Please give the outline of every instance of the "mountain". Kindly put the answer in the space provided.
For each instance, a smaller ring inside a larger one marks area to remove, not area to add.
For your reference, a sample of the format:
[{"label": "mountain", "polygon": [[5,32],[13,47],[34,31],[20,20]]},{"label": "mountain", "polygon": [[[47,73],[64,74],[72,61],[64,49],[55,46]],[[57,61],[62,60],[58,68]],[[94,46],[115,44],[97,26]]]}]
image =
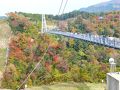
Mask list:
[{"label": "mountain", "polygon": [[0,19],[5,19],[7,17],[3,16],[0,16]]},{"label": "mountain", "polygon": [[81,8],[80,11],[91,12],[104,12],[117,11],[119,10],[120,12],[120,0],[112,0],[110,1],[104,2],[99,4],[93,5],[86,8]]}]

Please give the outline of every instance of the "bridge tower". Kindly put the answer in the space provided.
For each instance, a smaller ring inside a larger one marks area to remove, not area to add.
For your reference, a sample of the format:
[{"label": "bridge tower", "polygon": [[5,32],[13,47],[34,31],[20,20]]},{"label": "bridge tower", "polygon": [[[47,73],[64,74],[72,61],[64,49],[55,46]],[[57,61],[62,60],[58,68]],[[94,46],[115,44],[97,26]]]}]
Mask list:
[{"label": "bridge tower", "polygon": [[43,33],[47,32],[47,27],[45,15],[46,14],[42,14],[42,26],[41,33]]}]

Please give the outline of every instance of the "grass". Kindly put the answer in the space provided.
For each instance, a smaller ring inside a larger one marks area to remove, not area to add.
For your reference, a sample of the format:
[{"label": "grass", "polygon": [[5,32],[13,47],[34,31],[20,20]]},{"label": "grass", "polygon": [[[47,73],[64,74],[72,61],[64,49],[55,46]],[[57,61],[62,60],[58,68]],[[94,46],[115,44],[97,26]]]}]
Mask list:
[{"label": "grass", "polygon": [[[7,41],[9,38],[11,34],[11,30],[9,26],[7,21],[5,20],[0,20],[0,78],[1,80],[4,69],[6,57],[6,50],[8,42]],[[0,84],[1,86],[1,82],[0,80]]]},{"label": "grass", "polygon": [[93,83],[79,83],[72,82],[68,83],[59,83],[52,85],[45,85],[38,87],[33,87],[25,90],[105,90],[105,84],[97,83],[99,84]]},{"label": "grass", "polygon": [[1,21],[0,19],[0,40],[3,39],[8,39],[11,34],[11,30],[10,26],[9,26],[7,21]]}]

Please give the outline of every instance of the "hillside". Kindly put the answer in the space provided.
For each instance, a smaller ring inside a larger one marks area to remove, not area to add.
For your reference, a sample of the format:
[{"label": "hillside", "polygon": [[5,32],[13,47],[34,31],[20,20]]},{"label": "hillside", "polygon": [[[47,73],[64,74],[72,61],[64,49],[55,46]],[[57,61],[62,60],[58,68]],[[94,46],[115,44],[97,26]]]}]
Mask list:
[{"label": "hillside", "polygon": [[6,49],[8,45],[8,40],[11,35],[10,32],[10,28],[7,22],[3,20],[0,20],[0,70],[3,70],[4,65],[6,58]]},{"label": "hillside", "polygon": [[[58,16],[56,15],[57,16],[50,15],[46,15],[47,21],[47,25],[55,25],[53,24],[59,25],[57,26],[63,30],[72,31],[73,31],[81,33],[91,33],[101,35],[113,37],[115,37],[119,38],[120,36],[120,31],[119,27],[120,19],[120,11],[107,12],[101,13],[95,13],[81,12],[76,10],[76,11],[71,12],[63,14]],[[21,12],[20,14],[22,14],[28,17],[32,21],[37,23],[34,23],[34,25],[38,25],[41,26],[40,20],[41,20],[40,14],[36,14],[24,13]]]},{"label": "hillside", "polygon": [[115,11],[119,11],[120,9],[120,1],[118,0],[110,0],[112,1],[105,2],[95,5],[90,6],[86,8],[81,8],[80,11],[93,12],[106,12]]},{"label": "hillside", "polygon": [[[6,49],[8,45],[8,40],[11,35],[10,30],[11,30],[10,26],[9,26],[7,21],[3,20],[0,20],[0,81],[2,77],[2,72],[4,71],[6,56],[6,50],[8,49]],[[1,86],[1,80],[0,82],[0,88]]]},{"label": "hillside", "polygon": [[81,12],[76,11],[68,13],[67,13],[63,15],[61,15],[58,17],[56,16],[52,18],[58,20],[58,22],[63,22],[63,24],[59,23],[59,28],[63,30],[66,30],[70,32],[86,33],[89,33],[101,35],[107,36],[120,38],[120,11],[116,11],[103,13],[95,13]]},{"label": "hillside", "polygon": [[10,28],[11,29],[7,22],[3,20],[0,20],[0,48],[6,48],[7,47],[7,43],[9,38],[11,34]]},{"label": "hillside", "polygon": [[[109,70],[108,60],[110,57],[114,57],[116,61],[118,61],[120,56],[120,51],[111,48],[107,48],[103,46],[95,45],[89,42],[85,42],[81,40],[70,38],[66,39],[65,37],[56,35],[48,34],[41,34],[38,27],[41,27],[37,24],[33,23],[34,21],[29,19],[29,18],[17,13],[8,13],[9,19],[10,20],[8,20],[14,35],[11,39],[9,46],[10,52],[9,50],[8,62],[6,70],[4,74],[3,73],[4,78],[2,80],[2,88],[8,88],[15,89],[15,90],[19,88],[23,89],[26,83],[28,87],[35,86],[37,86],[49,84],[53,84],[55,82],[67,82],[71,81],[78,82],[83,83],[81,82],[100,83],[103,79],[105,82],[106,78],[106,74]],[[83,14],[84,18],[80,16],[75,18],[71,24],[71,19],[67,19],[69,23],[68,28],[68,30],[73,30],[71,31],[80,30],[85,28],[83,27],[88,27],[83,25],[86,24],[91,25],[90,21],[93,20],[92,23],[96,24],[95,23],[94,19],[96,18],[94,14],[94,16],[90,15],[88,18],[86,14]],[[24,82],[24,81],[29,74],[30,72],[31,74],[25,83]],[[31,73],[32,69],[33,70],[35,71]],[[119,67],[116,68],[119,69]],[[35,66],[38,65],[37,67]]]}]

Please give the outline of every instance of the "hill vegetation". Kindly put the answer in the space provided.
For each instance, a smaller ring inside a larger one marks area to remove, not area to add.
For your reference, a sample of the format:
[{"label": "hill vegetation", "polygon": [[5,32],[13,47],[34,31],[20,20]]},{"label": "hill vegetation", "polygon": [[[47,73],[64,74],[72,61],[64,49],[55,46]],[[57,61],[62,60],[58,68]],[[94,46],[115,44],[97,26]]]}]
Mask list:
[{"label": "hill vegetation", "polygon": [[72,29],[76,29],[76,32],[85,33],[89,33],[101,35],[107,36],[120,38],[120,24],[119,26],[120,20],[120,12],[109,12],[111,13],[106,13],[102,15],[89,15],[89,17],[85,18],[82,16],[81,15],[77,17],[74,21],[68,21],[68,25],[70,26],[67,26],[72,28],[67,30],[70,31],[68,30],[72,31]]},{"label": "hill vegetation", "polygon": [[[108,60],[111,56],[112,57],[116,59],[116,61],[120,59],[120,51],[110,48],[106,48],[102,46],[94,45],[89,42],[85,42],[80,40],[70,38],[66,38],[62,36],[43,34],[38,30],[42,27],[38,24],[33,22],[37,20],[32,16],[25,17],[23,14],[17,13],[9,13],[8,15],[9,19],[8,20],[11,27],[11,29],[14,35],[11,39],[11,41],[9,45],[10,48],[8,61],[6,70],[5,70],[2,81],[2,87],[5,88],[11,88],[16,90],[17,88],[24,88],[26,83],[29,86],[38,86],[44,84],[48,84],[56,82],[66,82],[70,81],[81,82],[101,82],[102,80],[106,81],[106,73],[109,72],[109,67]],[[88,28],[86,25],[83,29],[84,24],[87,25],[87,24],[91,26],[91,23],[85,23],[87,22],[91,20],[92,20],[93,24],[97,24],[96,15],[95,17],[91,15],[91,16],[88,17],[84,16],[84,18],[80,16],[76,19],[74,20],[75,24],[68,20],[68,29],[65,28],[65,30],[85,33],[83,32],[88,32],[86,28]],[[29,74],[35,67],[38,62],[40,62],[40,63],[35,70],[28,79],[27,82],[24,83],[24,81]],[[53,19],[48,16],[49,20]],[[23,83],[22,87],[19,86]],[[119,66],[116,68],[119,69]],[[95,31],[97,33],[96,28]],[[101,21],[99,22],[102,24]],[[91,28],[89,31],[90,33]],[[96,23],[94,21],[95,19]],[[33,19],[30,18],[32,17]]]},{"label": "hill vegetation", "polygon": [[[116,11],[107,13],[96,13],[98,14],[92,13],[82,12],[76,11],[72,11],[74,12],[67,13],[60,16],[50,16],[48,17],[53,19],[62,21],[63,25],[59,25],[62,26],[59,28],[72,32],[85,33],[89,33],[94,34],[107,36],[120,38],[120,24],[119,26],[120,20],[120,11]],[[64,23],[67,23],[67,26],[65,26],[66,24]]]}]

